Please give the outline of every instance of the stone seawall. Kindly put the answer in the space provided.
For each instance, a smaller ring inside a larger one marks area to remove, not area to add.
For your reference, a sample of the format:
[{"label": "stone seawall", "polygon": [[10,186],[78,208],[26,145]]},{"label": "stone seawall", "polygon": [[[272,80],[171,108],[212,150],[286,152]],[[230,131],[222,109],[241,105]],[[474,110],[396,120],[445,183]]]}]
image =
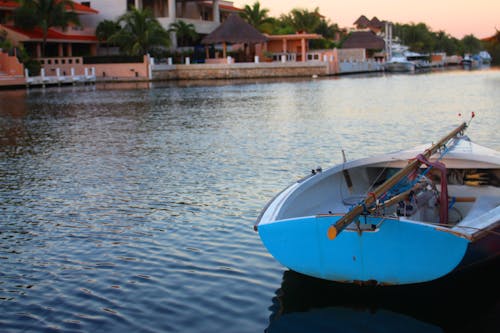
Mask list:
[{"label": "stone seawall", "polygon": [[244,63],[222,64],[202,64],[180,65],[154,65],[152,69],[152,80],[190,80],[194,79],[198,80],[211,79],[230,79],[284,77],[322,76],[335,74],[332,71],[328,63],[322,62],[311,62],[281,63],[273,62],[271,63]]}]

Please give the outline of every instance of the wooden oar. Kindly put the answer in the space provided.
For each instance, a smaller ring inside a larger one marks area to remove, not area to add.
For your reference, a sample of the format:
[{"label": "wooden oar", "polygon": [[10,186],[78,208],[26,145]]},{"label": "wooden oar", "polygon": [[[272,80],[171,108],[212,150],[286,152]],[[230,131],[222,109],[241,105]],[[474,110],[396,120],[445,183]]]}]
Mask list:
[{"label": "wooden oar", "polygon": [[[422,163],[422,162],[415,158],[414,160],[386,181],[372,192],[359,204],[341,218],[336,224],[332,225],[328,228],[327,235],[330,240],[332,240],[348,225],[368,207],[370,207],[377,199],[379,197],[393,187],[402,179],[418,169]],[[438,142],[422,153],[426,160],[429,158],[450,140],[456,136],[456,135],[465,130],[468,125],[464,122],[454,130],[444,137]]]}]

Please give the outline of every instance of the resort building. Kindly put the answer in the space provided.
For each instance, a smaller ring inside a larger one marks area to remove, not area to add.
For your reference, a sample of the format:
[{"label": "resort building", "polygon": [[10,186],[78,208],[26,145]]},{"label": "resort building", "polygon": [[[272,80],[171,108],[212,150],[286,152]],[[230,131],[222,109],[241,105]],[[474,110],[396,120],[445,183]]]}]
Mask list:
[{"label": "resort building", "polygon": [[365,59],[375,59],[381,61],[384,59],[385,55],[382,51],[384,50],[386,44],[384,39],[376,34],[370,30],[360,30],[351,32],[344,42],[343,45],[343,49],[361,49],[365,50]]},{"label": "resort building", "polygon": [[[148,8],[152,11],[153,15],[165,29],[169,29],[170,25],[175,22],[181,20],[188,24],[193,24],[197,33],[203,36],[208,34],[214,30],[232,13],[241,12],[240,8],[235,7],[231,1],[217,0],[97,0],[99,1],[83,2],[96,9],[100,14],[96,16],[92,16],[82,17],[82,24],[95,28],[100,21],[105,20],[115,20],[132,6],[141,9]],[[172,39],[173,47],[177,47],[175,34]]]},{"label": "resort building", "polygon": [[319,60],[319,54],[311,54],[309,51],[309,41],[312,40],[321,38],[321,35],[317,34],[299,33],[294,34],[282,35],[266,35],[268,39],[268,42],[266,46],[268,52],[272,54],[273,60],[278,61],[284,59],[287,61],[296,61]]},{"label": "resort building", "polygon": [[[65,30],[53,27],[49,28],[46,41],[45,56],[59,57],[66,56],[74,56],[92,54],[96,54],[97,40],[95,36],[95,27],[87,26],[83,24],[81,26],[71,25]],[[13,11],[21,5],[15,0],[0,0],[0,37],[3,35],[15,45],[22,44],[29,54],[36,58],[40,58],[42,53],[43,32],[38,28],[30,31],[24,30],[14,26],[12,15]],[[95,16],[99,12],[87,5],[74,2],[72,8],[67,8],[78,14],[82,21],[84,16]]]},{"label": "resort building", "polygon": [[[14,25],[13,11],[20,6],[18,0],[0,0],[0,40],[6,39],[17,47],[21,44],[38,66],[42,83],[50,76],[59,83],[77,78],[110,80],[181,79],[204,75],[208,78],[326,75],[339,73],[381,70],[379,65],[373,63],[381,60],[377,55],[384,46],[384,40],[381,36],[381,22],[375,18],[370,21],[363,16],[354,24],[359,28],[344,41],[344,49],[310,50],[310,41],[323,38],[318,34],[299,31],[294,34],[276,35],[263,34],[238,16],[242,9],[235,7],[231,1],[219,0],[114,0],[74,1],[66,8],[78,15],[80,24],[64,28],[50,27],[45,38],[41,29],[24,30]],[[154,17],[167,30],[175,23],[181,21],[194,27],[202,45],[178,47],[175,34],[171,33],[170,51],[154,59],[147,55],[138,60],[125,58],[126,64],[120,59],[110,62],[94,55],[117,54],[119,50],[110,53],[108,46],[99,42],[95,33],[97,26],[105,20],[115,21],[133,7],[150,10]],[[0,49],[0,75],[25,76],[27,83],[31,75],[38,75],[36,68],[23,67],[16,56],[18,48],[14,48],[8,54]],[[205,63],[205,67],[189,65],[195,63]],[[258,66],[259,62],[275,62]],[[200,70],[205,70],[205,74],[201,75]]]},{"label": "resort building", "polygon": [[[130,0],[100,0],[92,1],[73,2],[73,7],[68,9],[78,13],[81,26],[71,26],[64,30],[56,28],[50,28],[48,33],[45,56],[54,57],[65,57],[89,55],[95,55],[99,53],[98,41],[95,35],[95,29],[102,20],[115,20],[122,15],[132,6],[139,8],[149,8],[155,17],[165,29],[169,29],[170,24],[180,20],[194,25],[196,32],[203,36],[208,34],[216,28],[232,13],[242,11],[234,6],[232,2],[220,0]],[[13,41],[15,45],[22,44],[29,53],[36,58],[41,58],[42,31],[38,29],[31,31],[26,31],[13,26],[12,11],[21,5],[16,0],[0,0],[0,32],[4,31],[8,39]],[[172,47],[176,48],[176,37],[172,35]]]}]

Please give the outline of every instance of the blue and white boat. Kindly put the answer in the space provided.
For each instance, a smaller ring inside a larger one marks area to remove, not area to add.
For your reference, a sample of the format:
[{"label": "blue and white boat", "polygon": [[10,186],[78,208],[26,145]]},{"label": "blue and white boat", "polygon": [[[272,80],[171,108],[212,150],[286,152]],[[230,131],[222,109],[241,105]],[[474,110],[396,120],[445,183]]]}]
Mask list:
[{"label": "blue and white boat", "polygon": [[482,50],[484,51],[480,51],[478,55],[482,65],[490,65],[492,60],[492,58],[490,54],[486,51]]},{"label": "blue and white boat", "polygon": [[346,162],[326,170],[316,169],[308,176],[292,184],[272,199],[262,211],[255,225],[265,247],[281,264],[296,272],[328,280],[366,285],[395,285],[428,282],[487,261],[498,259],[500,252],[500,153],[472,142],[464,133],[468,124],[464,123],[435,144]]}]

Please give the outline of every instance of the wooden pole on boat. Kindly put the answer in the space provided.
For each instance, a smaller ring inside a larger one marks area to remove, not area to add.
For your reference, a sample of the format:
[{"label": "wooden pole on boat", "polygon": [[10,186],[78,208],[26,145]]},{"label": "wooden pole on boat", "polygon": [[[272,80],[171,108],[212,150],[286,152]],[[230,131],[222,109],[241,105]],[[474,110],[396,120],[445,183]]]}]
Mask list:
[{"label": "wooden pole on boat", "polygon": [[[397,203],[410,197],[411,194],[416,192],[422,188],[421,184],[418,183],[410,189],[406,191],[394,196],[387,200],[383,202],[383,206],[388,207],[389,207]],[[368,212],[372,213],[377,209],[375,208],[373,208],[368,210],[370,211]]]},{"label": "wooden pole on boat", "polygon": [[[404,168],[399,171],[372,192],[360,203],[338,220],[336,224],[332,225],[328,228],[327,235],[330,240],[335,239],[339,233],[367,208],[372,205],[377,199],[379,197],[393,187],[402,179],[419,168],[422,162],[417,159],[415,159]],[[450,140],[458,134],[466,129],[467,125],[465,122],[459,126],[443,138],[437,143],[433,145],[421,154],[427,159],[429,158]]]},{"label": "wooden pole on boat", "polygon": [[[346,169],[344,169],[342,170],[344,178],[346,182],[347,188],[348,186],[349,193],[352,193],[353,189],[353,186],[351,178],[348,170]],[[342,149],[343,162],[346,163],[346,158],[344,150]]]}]

